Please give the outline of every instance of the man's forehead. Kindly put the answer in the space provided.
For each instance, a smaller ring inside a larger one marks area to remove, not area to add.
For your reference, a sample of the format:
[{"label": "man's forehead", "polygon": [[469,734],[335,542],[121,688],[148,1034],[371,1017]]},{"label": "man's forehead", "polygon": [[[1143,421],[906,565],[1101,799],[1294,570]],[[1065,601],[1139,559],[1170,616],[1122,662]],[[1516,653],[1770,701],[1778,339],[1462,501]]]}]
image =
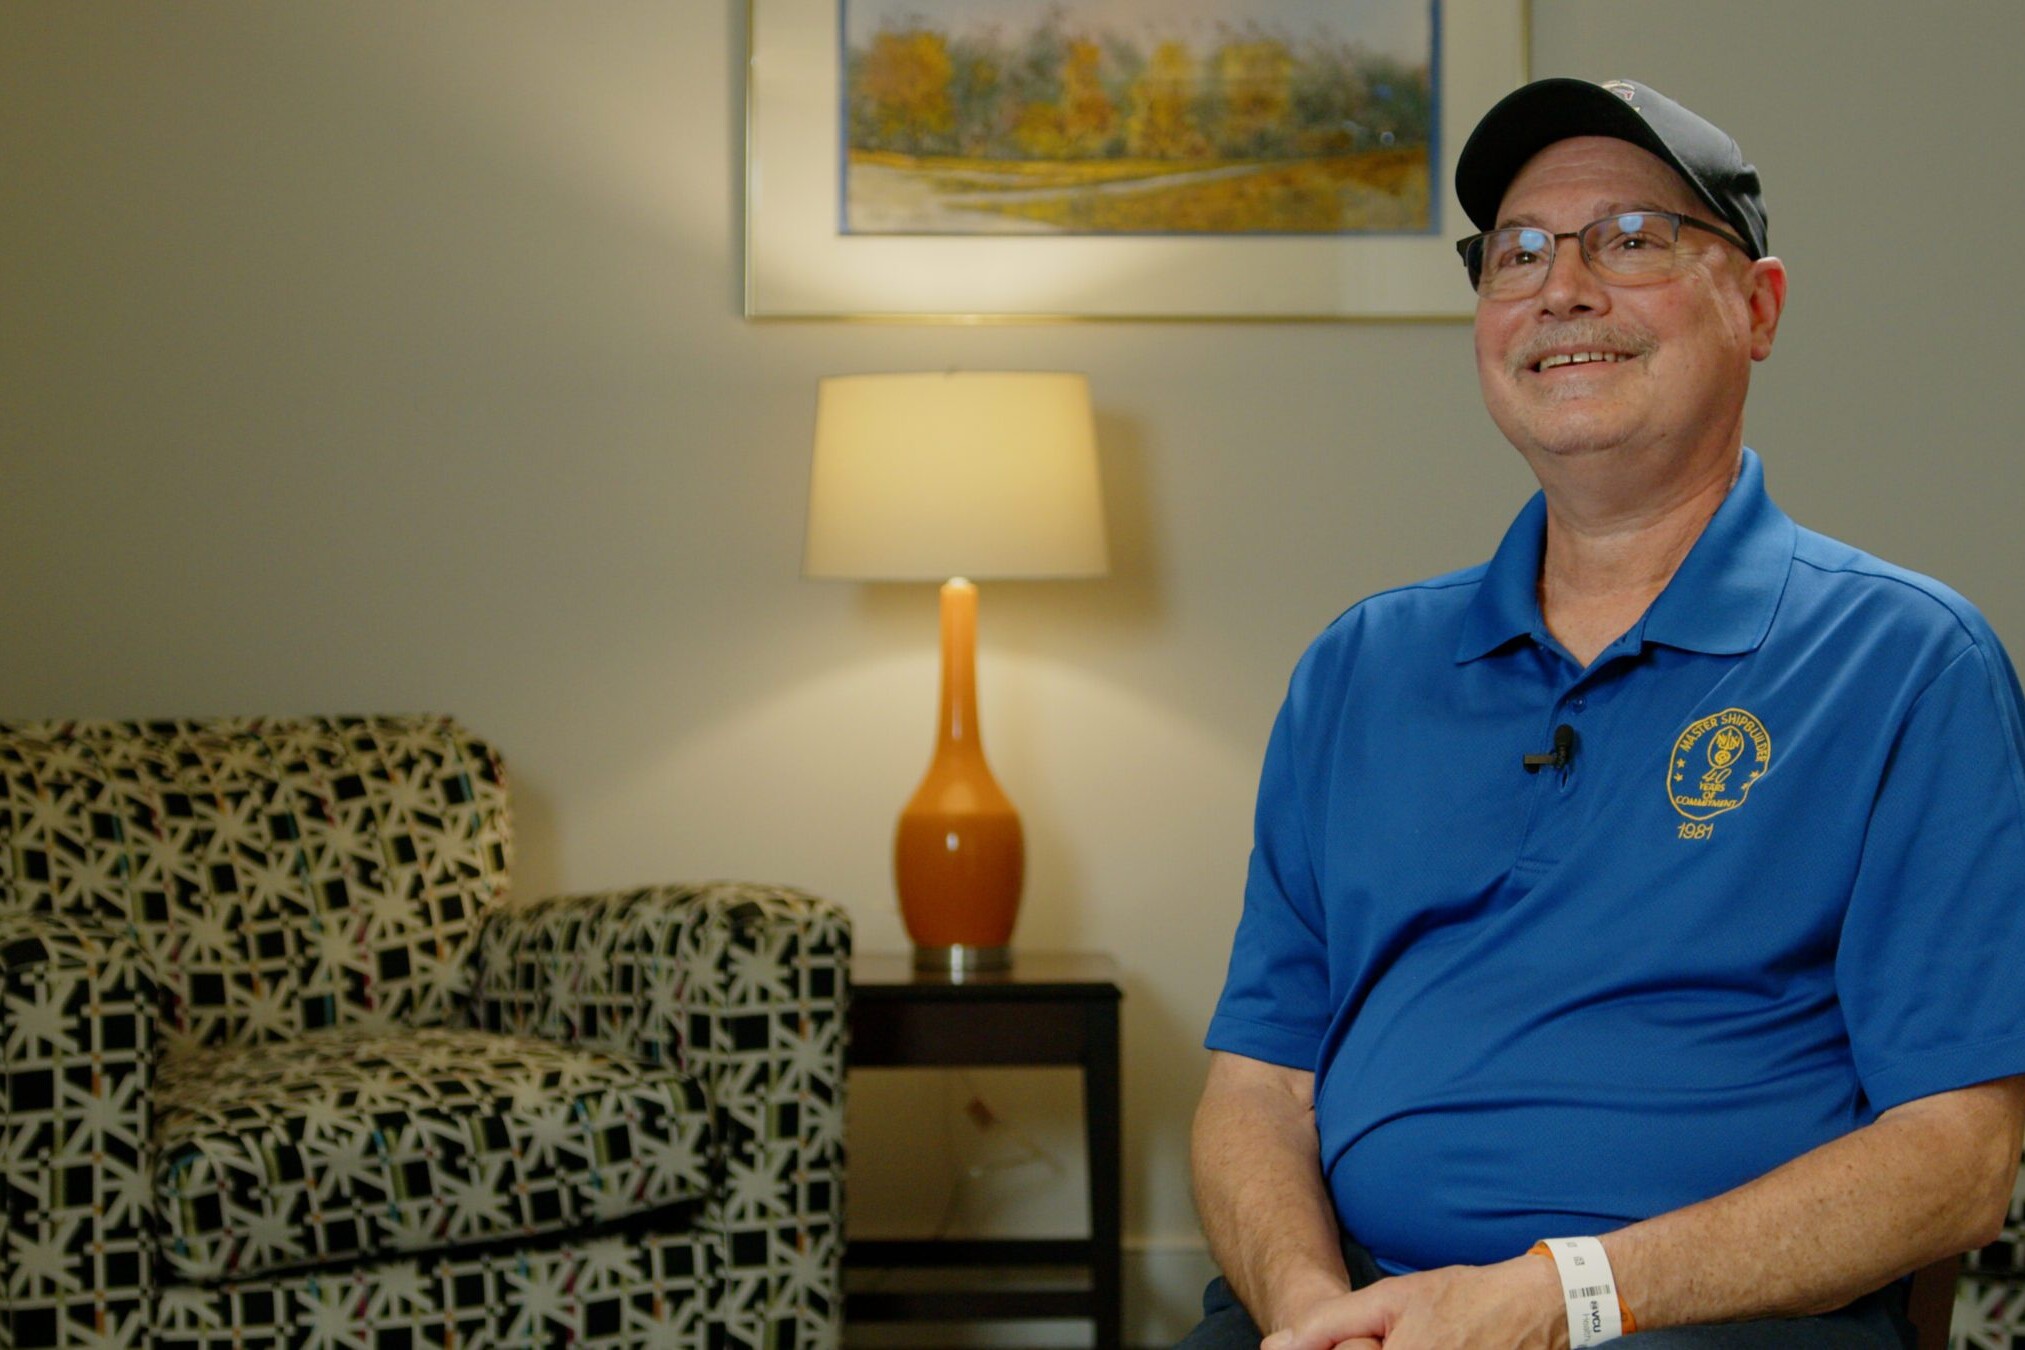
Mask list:
[{"label": "man's forehead", "polygon": [[1589,191],[1585,204],[1592,202],[1602,211],[1622,206],[1644,205],[1692,214],[1701,208],[1698,196],[1682,176],[1660,158],[1638,146],[1613,137],[1587,136],[1554,141],[1531,157],[1514,176],[1501,201],[1497,217],[1502,222],[1512,215],[1525,213],[1530,201],[1573,187]]}]

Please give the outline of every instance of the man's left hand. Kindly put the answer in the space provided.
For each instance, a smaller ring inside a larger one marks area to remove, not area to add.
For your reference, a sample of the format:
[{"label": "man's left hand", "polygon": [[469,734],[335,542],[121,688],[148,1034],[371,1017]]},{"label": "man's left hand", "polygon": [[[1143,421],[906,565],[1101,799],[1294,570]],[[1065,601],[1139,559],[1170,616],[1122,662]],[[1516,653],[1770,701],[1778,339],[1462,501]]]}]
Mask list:
[{"label": "man's left hand", "polygon": [[1553,1261],[1530,1255],[1490,1266],[1457,1266],[1389,1278],[1319,1306],[1294,1326],[1265,1337],[1260,1350],[1459,1350],[1566,1350],[1568,1343],[1565,1304]]}]

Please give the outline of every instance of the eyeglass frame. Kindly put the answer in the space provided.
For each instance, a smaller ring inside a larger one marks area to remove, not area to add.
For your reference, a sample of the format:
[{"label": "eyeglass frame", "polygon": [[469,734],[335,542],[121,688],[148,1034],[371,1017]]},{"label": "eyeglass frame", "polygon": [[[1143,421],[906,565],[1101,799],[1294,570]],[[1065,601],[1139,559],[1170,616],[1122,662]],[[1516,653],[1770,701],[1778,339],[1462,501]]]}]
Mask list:
[{"label": "eyeglass frame", "polygon": [[[1675,241],[1677,245],[1681,226],[1691,226],[1717,236],[1751,257],[1757,257],[1747,241],[1723,227],[1680,212],[1641,209],[1615,212],[1598,218],[1571,232],[1539,231],[1548,236],[1550,250],[1546,267],[1541,274],[1541,290],[1545,289],[1546,279],[1559,255],[1560,241],[1574,239],[1584,263],[1604,284],[1637,286],[1656,283],[1674,275],[1674,271],[1653,275],[1648,281],[1630,281],[1598,264],[1582,243],[1582,237],[1598,225],[1632,215],[1671,219],[1675,224]],[[1482,263],[1471,266],[1470,249],[1492,235],[1510,230],[1540,229],[1536,226],[1502,226],[1457,240],[1455,246],[1471,278],[1472,290],[1483,298],[1480,286]],[[1506,297],[1513,300],[1528,299],[1538,294],[1537,290],[1526,295]]]}]

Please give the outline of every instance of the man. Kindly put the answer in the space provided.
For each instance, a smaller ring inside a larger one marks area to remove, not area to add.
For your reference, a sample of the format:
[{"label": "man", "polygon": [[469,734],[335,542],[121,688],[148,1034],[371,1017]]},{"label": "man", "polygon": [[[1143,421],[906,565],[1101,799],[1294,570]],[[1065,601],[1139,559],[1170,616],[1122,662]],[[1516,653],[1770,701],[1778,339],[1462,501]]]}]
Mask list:
[{"label": "man", "polygon": [[1189,1349],[1489,1350],[1593,1344],[1630,1331],[1652,1346],[1822,1347],[1906,1345],[1901,1276],[1994,1237],[2005,1215],[2025,1126],[2025,1015],[2014,992],[2025,958],[2025,715],[2011,666],[1982,617],[1946,588],[1795,526],[1770,500],[1741,428],[1750,368],[1771,352],[1788,283],[1769,254],[1758,177],[1726,133],[1640,84],[1542,80],[1489,112],[1461,153],[1457,194],[1480,233],[1460,246],[1479,297],[1474,336],[1485,404],[1542,485],[1487,565],[1371,597],[1344,614],[1301,659],[1267,750],[1246,896],[1227,984],[1207,1036],[1213,1061],[1194,1131],[1197,1202],[1222,1272]]}]

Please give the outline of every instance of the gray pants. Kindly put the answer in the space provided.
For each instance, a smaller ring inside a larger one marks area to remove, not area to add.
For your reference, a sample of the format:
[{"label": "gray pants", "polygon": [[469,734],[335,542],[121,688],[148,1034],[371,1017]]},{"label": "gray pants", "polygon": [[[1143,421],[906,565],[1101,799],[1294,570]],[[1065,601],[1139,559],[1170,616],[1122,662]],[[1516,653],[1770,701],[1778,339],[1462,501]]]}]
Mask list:
[{"label": "gray pants", "polygon": [[[1637,1340],[1637,1350],[1915,1350],[1913,1327],[1904,1318],[1904,1288],[1894,1284],[1833,1313],[1815,1317],[1665,1329],[1635,1334],[1626,1340]],[[1176,1350],[1257,1350],[1263,1335],[1221,1277],[1210,1283],[1204,1295],[1204,1320],[1176,1346]],[[1343,1251],[1354,1288],[1362,1288],[1385,1277],[1366,1250],[1346,1237]]]}]

